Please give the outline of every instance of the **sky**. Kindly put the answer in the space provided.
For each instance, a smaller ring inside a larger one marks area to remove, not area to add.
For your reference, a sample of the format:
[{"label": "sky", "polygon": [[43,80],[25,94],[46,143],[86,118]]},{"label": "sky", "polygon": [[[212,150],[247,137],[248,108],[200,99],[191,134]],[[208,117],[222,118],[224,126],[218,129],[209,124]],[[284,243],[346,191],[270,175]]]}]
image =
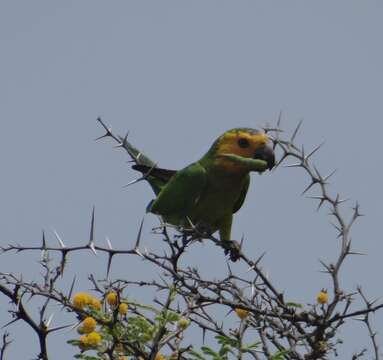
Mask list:
[{"label": "sky", "polygon": [[[371,298],[383,295],[380,277],[382,270],[381,211],[383,174],[380,167],[383,102],[383,4],[380,0],[264,1],[97,1],[19,1],[0,2],[0,160],[1,164],[0,197],[0,246],[8,243],[39,244],[43,228],[49,241],[55,242],[52,229],[56,229],[68,245],[84,243],[88,236],[91,209],[95,205],[97,242],[102,243],[107,235],[117,248],[133,243],[147,204],[154,196],[144,182],[128,188],[122,186],[137,177],[126,162],[127,156],[110,141],[93,141],[104,132],[95,120],[99,115],[118,134],[129,132],[129,139],[162,167],[179,169],[200,158],[220,134],[233,127],[259,127],[275,123],[282,110],[282,127],[289,133],[302,118],[302,129],[297,141],[309,150],[325,140],[325,145],[314,157],[315,164],[325,173],[338,169],[331,183],[331,190],[351,199],[349,206],[358,200],[365,215],[355,227],[352,234],[355,249],[368,255],[349,259],[342,272],[344,288],[351,290],[360,284]],[[270,277],[294,302],[312,302],[318,290],[330,286],[330,280],[320,270],[318,259],[335,260],[339,246],[325,209],[316,213],[316,203],[300,195],[308,181],[300,170],[279,167],[276,171],[260,176],[254,175],[246,203],[234,220],[233,239],[245,235],[245,251],[254,258],[265,252],[264,266]],[[185,261],[218,278],[226,267],[222,251],[207,244],[192,248]],[[93,272],[101,278],[105,273],[105,259],[82,252],[71,259],[68,275],[79,274],[84,278],[78,289],[87,287],[86,275]],[[29,279],[37,279],[40,271],[36,266],[37,254],[23,255],[1,255],[0,271],[22,273]],[[37,350],[32,333],[21,324],[9,328],[14,342],[9,350],[10,358],[30,358]],[[132,259],[118,258],[112,269],[112,276],[133,279],[137,272],[148,278],[156,276],[151,269]],[[342,333],[344,341],[340,354],[344,359],[368,343],[364,330],[351,324]],[[145,246],[158,249],[161,245],[150,230],[159,222],[155,216],[147,215],[144,224]],[[55,349],[63,349],[62,359],[71,358],[71,349],[60,340],[52,339]],[[2,322],[8,320],[6,300],[0,296]],[[383,329],[383,317],[381,313],[374,318],[375,329]],[[236,271],[245,271],[239,264]]]}]

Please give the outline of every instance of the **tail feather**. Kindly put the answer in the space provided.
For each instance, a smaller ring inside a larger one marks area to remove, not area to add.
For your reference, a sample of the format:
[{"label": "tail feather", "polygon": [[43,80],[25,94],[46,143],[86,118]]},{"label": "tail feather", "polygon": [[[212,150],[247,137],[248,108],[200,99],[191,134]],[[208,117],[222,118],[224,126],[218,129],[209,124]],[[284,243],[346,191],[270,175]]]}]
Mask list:
[{"label": "tail feather", "polygon": [[145,178],[148,182],[157,196],[163,187],[169,180],[173,176],[176,171],[172,170],[161,169],[157,168],[155,162],[148,157],[142,153],[135,147],[124,138],[120,137],[121,144],[126,150],[132,159],[136,163],[131,167],[145,175],[147,174],[149,175]]},{"label": "tail feather", "polygon": [[148,174],[153,177],[157,178],[157,179],[162,181],[166,184],[170,179],[176,172],[175,170],[171,170],[154,167],[151,167],[143,165],[139,165],[137,164],[138,165],[133,165],[132,168],[142,173],[143,174]]},{"label": "tail feather", "polygon": [[155,194],[158,194],[164,186],[176,172],[175,170],[170,170],[158,168],[156,167],[143,165],[139,164],[132,165],[132,168],[140,172],[144,175],[147,175],[146,179],[154,190]]}]

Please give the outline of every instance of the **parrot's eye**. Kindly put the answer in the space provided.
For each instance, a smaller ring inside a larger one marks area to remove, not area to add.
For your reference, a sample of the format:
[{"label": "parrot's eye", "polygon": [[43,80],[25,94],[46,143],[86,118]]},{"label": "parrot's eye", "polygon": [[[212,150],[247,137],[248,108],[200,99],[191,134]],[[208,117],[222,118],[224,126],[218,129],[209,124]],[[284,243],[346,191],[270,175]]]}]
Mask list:
[{"label": "parrot's eye", "polygon": [[246,148],[250,146],[248,145],[250,145],[248,140],[244,138],[240,138],[238,141],[238,145],[242,148]]}]

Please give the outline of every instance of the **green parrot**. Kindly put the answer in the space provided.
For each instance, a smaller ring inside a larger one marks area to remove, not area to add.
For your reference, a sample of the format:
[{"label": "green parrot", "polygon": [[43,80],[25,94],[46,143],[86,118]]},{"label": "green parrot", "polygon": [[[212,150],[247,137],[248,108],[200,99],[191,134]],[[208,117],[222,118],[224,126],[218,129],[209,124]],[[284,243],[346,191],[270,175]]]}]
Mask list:
[{"label": "green parrot", "polygon": [[267,134],[252,128],[235,128],[224,133],[216,140],[206,154],[199,160],[178,171],[158,168],[155,163],[124,139],[124,146],[135,163],[132,168],[142,173],[144,179],[148,181],[157,197],[148,204],[147,211],[161,216],[166,223],[182,226],[200,225],[212,232],[219,231],[220,240],[231,240],[231,231],[233,216],[243,205],[250,183],[250,172],[254,171],[260,173],[275,166],[274,152]]}]

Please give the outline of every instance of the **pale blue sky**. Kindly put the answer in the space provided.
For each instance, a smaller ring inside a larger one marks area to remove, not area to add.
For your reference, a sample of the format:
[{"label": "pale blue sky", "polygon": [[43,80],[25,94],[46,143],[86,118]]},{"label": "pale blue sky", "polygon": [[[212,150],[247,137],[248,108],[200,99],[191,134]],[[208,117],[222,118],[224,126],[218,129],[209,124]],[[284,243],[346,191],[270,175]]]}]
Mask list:
[{"label": "pale blue sky", "polygon": [[[358,257],[347,263],[342,276],[348,290],[362,283],[367,293],[375,297],[383,294],[380,276],[382,272],[381,211],[382,194],[381,143],[383,112],[383,4],[380,0],[296,1],[68,1],[1,1],[0,6],[0,160],[2,165],[0,188],[0,244],[11,242],[34,244],[40,240],[41,229],[46,228],[52,241],[51,227],[56,228],[68,244],[77,244],[87,239],[91,207],[96,206],[98,242],[108,235],[117,247],[133,241],[146,205],[153,195],[144,183],[127,189],[121,187],[136,176],[125,163],[125,153],[113,149],[110,142],[93,142],[103,132],[94,119],[99,115],[120,134],[130,130],[130,139],[163,167],[180,168],[202,156],[216,137],[229,128],[241,126],[255,127],[276,121],[279,111],[283,111],[284,127],[291,130],[302,117],[305,123],[299,141],[309,148],[325,140],[325,146],[316,156],[316,165],[325,172],[339,168],[331,189],[359,201],[366,216],[355,227],[353,237],[356,249],[368,253],[368,257]],[[305,303],[313,300],[318,289],[331,286],[328,279],[319,272],[318,258],[333,259],[339,246],[323,209],[318,215],[315,211],[316,204],[299,196],[306,183],[299,170],[281,169],[261,177],[254,176],[247,202],[235,220],[233,236],[239,239],[244,232],[248,253],[255,257],[266,251],[264,263],[271,277],[293,301]],[[226,266],[220,249],[203,245],[193,247],[186,260],[204,270],[208,259],[213,273],[219,275]],[[103,275],[105,261],[84,253],[72,259],[69,276],[74,273]],[[30,333],[17,326],[10,329],[15,340],[10,358],[29,358],[36,350],[34,338],[28,338],[26,347],[16,346]],[[39,271],[27,262],[28,257],[1,256],[0,271],[26,272],[33,279]],[[365,332],[351,326],[345,331],[341,359],[360,348],[366,341]],[[112,275],[132,278],[139,270],[145,276],[153,276],[141,263],[118,259]],[[147,248],[161,246],[149,230],[158,220],[149,214],[144,230]],[[381,314],[375,321],[376,329],[383,329],[383,318]],[[3,310],[1,320],[6,318],[4,298],[0,298]],[[70,359],[69,353],[58,357],[54,359]],[[58,340],[55,349],[66,349]]]}]

